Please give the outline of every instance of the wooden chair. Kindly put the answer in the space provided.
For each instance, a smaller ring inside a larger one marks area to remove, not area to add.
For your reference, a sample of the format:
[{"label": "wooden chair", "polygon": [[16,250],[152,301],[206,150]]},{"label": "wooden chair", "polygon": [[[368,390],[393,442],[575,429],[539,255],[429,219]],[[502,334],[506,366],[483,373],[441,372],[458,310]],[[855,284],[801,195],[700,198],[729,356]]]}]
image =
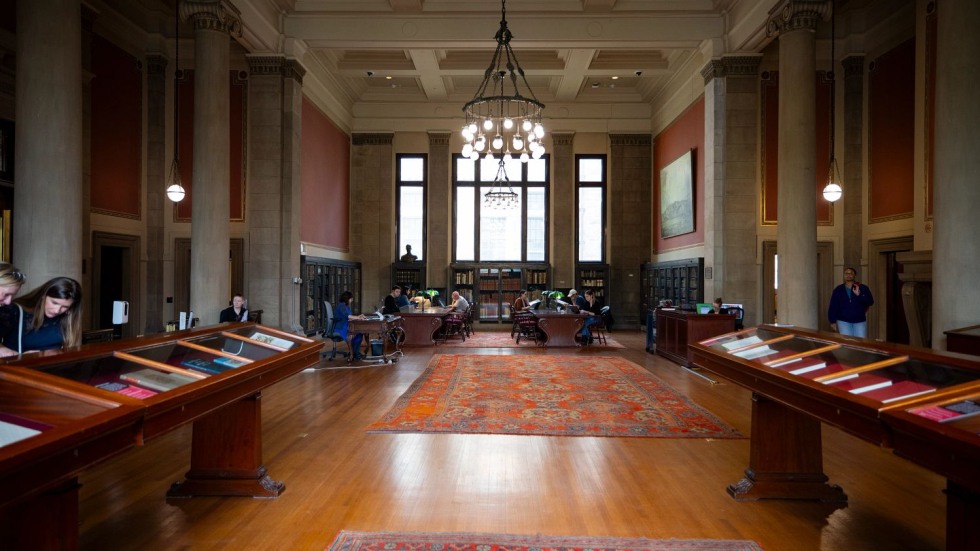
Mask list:
[{"label": "wooden chair", "polygon": [[538,327],[538,319],[533,313],[527,312],[520,312],[514,314],[518,329],[516,341],[519,344],[522,337],[533,339],[536,344],[541,344],[543,336]]},{"label": "wooden chair", "polygon": [[473,313],[474,305],[470,304],[464,314],[464,331],[466,337],[470,337],[475,332],[473,328]]},{"label": "wooden chair", "polygon": [[607,329],[603,318],[600,314],[599,316],[594,316],[595,321],[589,328],[590,334],[593,342],[598,343],[605,344],[607,343],[606,336],[606,331]]},{"label": "wooden chair", "polygon": [[446,314],[443,320],[443,330],[441,343],[445,343],[450,337],[459,336],[465,342],[466,338],[465,325],[465,313],[453,311]]}]

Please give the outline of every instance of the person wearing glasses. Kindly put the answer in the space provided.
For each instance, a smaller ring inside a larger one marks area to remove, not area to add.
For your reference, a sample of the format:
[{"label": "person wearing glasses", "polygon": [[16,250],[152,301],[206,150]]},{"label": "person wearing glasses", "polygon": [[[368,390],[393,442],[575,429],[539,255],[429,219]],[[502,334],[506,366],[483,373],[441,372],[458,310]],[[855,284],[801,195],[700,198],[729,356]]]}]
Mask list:
[{"label": "person wearing glasses", "polygon": [[9,306],[13,298],[19,291],[26,280],[25,275],[19,270],[11,264],[4,262],[0,262],[0,306]]}]

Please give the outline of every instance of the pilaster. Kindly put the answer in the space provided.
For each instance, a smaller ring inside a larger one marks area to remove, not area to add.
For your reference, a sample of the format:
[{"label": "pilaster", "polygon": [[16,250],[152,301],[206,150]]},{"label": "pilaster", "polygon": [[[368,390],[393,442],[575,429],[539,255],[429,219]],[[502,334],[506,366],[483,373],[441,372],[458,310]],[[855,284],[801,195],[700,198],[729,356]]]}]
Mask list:
[{"label": "pilaster", "polygon": [[448,270],[442,269],[450,264],[453,239],[451,233],[452,193],[450,176],[452,157],[449,148],[451,134],[447,132],[429,132],[429,144],[427,190],[427,226],[426,235],[427,245],[424,257],[428,269],[426,273],[428,287],[447,287]]},{"label": "pilaster", "polygon": [[[552,288],[567,288],[574,285],[575,252],[576,240],[574,236],[575,226],[576,191],[574,178],[575,170],[574,147],[574,132],[567,133],[552,133],[553,151],[552,166],[553,170],[550,221],[550,226],[555,229],[550,236],[551,244]],[[557,228],[566,228],[559,236]]]},{"label": "pilaster", "polygon": [[351,250],[355,251],[362,264],[362,292],[361,303],[366,311],[373,311],[375,307],[390,290],[390,266],[396,256],[394,197],[394,168],[393,133],[362,133],[351,135]]}]

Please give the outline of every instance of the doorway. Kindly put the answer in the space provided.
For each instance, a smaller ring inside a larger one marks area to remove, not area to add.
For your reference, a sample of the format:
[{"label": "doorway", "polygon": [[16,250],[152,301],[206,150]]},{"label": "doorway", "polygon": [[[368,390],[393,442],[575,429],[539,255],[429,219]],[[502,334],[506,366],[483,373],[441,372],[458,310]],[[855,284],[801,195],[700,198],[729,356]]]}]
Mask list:
[{"label": "doorway", "polygon": [[899,278],[900,265],[895,259],[899,253],[911,251],[914,245],[912,236],[869,241],[869,262],[866,283],[871,288],[875,303],[868,313],[869,338],[874,338],[892,343],[910,344],[910,336],[901,292],[903,283]]},{"label": "doorway", "polygon": [[[117,338],[133,337],[139,334],[141,310],[139,287],[139,246],[140,240],[138,236],[98,232],[93,232],[92,314],[92,329],[115,329],[114,333]],[[129,321],[116,327],[113,324],[113,301],[124,301],[129,303]]]},{"label": "doorway", "polygon": [[[778,319],[778,300],[776,287],[777,241],[764,241],[762,245],[763,251],[763,283],[764,287],[762,295],[763,305],[761,323],[775,323]],[[819,329],[825,331],[830,331],[830,326],[824,313],[829,301],[833,286],[833,242],[817,242],[818,295]]]}]

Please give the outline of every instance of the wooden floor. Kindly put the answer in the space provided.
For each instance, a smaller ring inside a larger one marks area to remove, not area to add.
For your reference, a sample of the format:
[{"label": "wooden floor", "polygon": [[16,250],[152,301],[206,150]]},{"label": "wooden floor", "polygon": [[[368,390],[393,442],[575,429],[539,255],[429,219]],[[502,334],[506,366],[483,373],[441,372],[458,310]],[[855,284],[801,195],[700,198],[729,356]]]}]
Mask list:
[{"label": "wooden floor", "polygon": [[[496,435],[366,434],[364,427],[379,418],[416,379],[434,353],[497,354],[612,354],[634,361],[747,435],[750,430],[750,393],[724,381],[713,384],[664,359],[645,352],[643,333],[617,331],[613,336],[628,348],[590,352],[571,350],[413,348],[397,364],[362,368],[307,370],[263,392],[264,461],[273,479],[286,483],[286,491],[279,499],[207,498],[168,501],[163,497],[171,482],[181,479],[189,464],[190,427],[184,427],[81,475],[80,536],[82,549],[195,549],[325,549],[339,530],[382,531],[448,531],[667,538],[752,539],[767,551],[836,550],[939,550],[944,549],[945,508],[944,479],[854,437],[824,426],[824,472],[850,496],[847,507],[794,501],[734,502],[724,487],[740,479],[748,461],[748,440],[558,437]],[[320,366],[347,366],[338,360]]]}]

